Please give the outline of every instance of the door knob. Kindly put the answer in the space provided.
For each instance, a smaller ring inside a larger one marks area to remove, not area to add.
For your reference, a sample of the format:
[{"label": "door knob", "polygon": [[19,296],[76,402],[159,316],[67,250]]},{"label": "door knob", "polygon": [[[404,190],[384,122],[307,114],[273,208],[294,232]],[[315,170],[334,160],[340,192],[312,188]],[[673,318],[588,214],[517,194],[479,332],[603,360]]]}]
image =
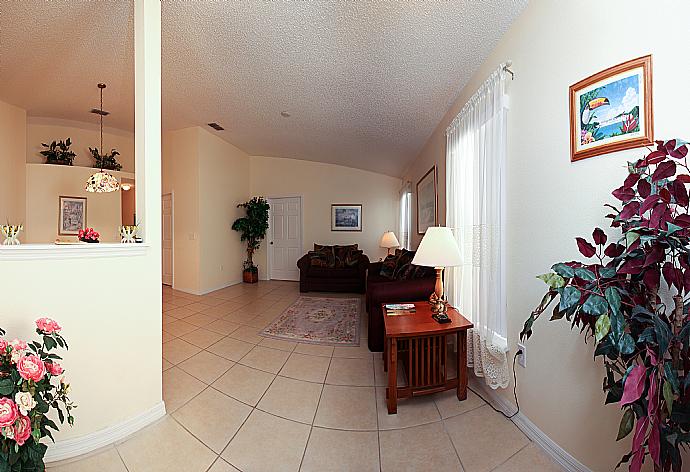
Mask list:
[{"label": "door knob", "polygon": [[270,245],[273,245],[273,241],[272,242],[271,240]]}]

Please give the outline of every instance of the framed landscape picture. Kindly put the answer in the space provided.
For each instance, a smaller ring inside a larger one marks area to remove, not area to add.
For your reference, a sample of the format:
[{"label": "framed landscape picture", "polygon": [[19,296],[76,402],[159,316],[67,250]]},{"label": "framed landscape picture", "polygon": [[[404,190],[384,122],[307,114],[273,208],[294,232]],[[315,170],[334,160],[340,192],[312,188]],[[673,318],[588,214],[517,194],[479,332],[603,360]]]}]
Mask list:
[{"label": "framed landscape picture", "polygon": [[331,231],[362,231],[362,204],[331,204]]},{"label": "framed landscape picture", "polygon": [[59,222],[58,235],[78,235],[79,230],[86,227],[87,201],[86,197],[77,197],[59,196]]},{"label": "framed landscape picture", "polygon": [[607,153],[648,145],[653,142],[652,83],[652,63],[651,54],[612,67],[587,78],[570,87],[570,124],[571,162]]},{"label": "framed landscape picture", "polygon": [[435,165],[420,179],[416,186],[417,206],[417,230],[418,234],[425,234],[427,228],[438,224],[437,209],[437,173]]}]

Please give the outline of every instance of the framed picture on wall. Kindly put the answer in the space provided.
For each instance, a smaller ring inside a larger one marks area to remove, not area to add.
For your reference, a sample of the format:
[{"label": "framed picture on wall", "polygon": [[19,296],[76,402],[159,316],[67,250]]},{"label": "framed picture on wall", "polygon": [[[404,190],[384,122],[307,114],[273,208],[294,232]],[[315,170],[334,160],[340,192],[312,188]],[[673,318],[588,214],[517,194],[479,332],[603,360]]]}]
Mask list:
[{"label": "framed picture on wall", "polygon": [[417,230],[418,234],[425,234],[428,227],[437,226],[438,222],[437,199],[437,169],[435,164],[419,181],[416,185],[417,207]]},{"label": "framed picture on wall", "polygon": [[575,84],[570,87],[570,124],[571,162],[607,153],[649,145],[653,142],[652,75],[652,63],[651,54],[612,67],[591,76]]},{"label": "framed picture on wall", "polygon": [[362,204],[331,204],[331,231],[362,231]]},{"label": "framed picture on wall", "polygon": [[86,197],[79,197],[59,196],[59,222],[58,235],[78,235],[79,230],[86,227],[87,201]]}]

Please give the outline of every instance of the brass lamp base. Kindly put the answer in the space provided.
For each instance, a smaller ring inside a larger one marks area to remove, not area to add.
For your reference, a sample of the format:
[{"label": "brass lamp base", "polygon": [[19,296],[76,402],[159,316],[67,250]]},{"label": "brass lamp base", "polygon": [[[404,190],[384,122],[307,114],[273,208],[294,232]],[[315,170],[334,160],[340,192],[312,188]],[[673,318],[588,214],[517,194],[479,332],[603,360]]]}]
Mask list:
[{"label": "brass lamp base", "polygon": [[441,299],[435,292],[430,296],[429,303],[431,305],[432,317],[437,322],[442,324],[451,322],[451,319],[447,315],[447,311],[448,303]]}]

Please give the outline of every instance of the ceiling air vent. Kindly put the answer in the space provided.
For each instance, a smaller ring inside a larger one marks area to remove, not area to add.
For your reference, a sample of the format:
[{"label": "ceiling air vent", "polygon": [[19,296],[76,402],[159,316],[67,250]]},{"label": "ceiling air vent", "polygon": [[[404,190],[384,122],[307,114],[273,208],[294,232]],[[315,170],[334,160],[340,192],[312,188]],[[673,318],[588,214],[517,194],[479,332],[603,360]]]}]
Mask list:
[{"label": "ceiling air vent", "polygon": [[94,108],[93,107],[90,111],[90,113],[96,114],[99,115],[106,116],[110,114],[111,113],[107,111]]},{"label": "ceiling air vent", "polygon": [[217,131],[223,131],[224,129],[222,126],[215,122],[210,122],[212,123],[208,123],[208,126],[212,128]]}]

